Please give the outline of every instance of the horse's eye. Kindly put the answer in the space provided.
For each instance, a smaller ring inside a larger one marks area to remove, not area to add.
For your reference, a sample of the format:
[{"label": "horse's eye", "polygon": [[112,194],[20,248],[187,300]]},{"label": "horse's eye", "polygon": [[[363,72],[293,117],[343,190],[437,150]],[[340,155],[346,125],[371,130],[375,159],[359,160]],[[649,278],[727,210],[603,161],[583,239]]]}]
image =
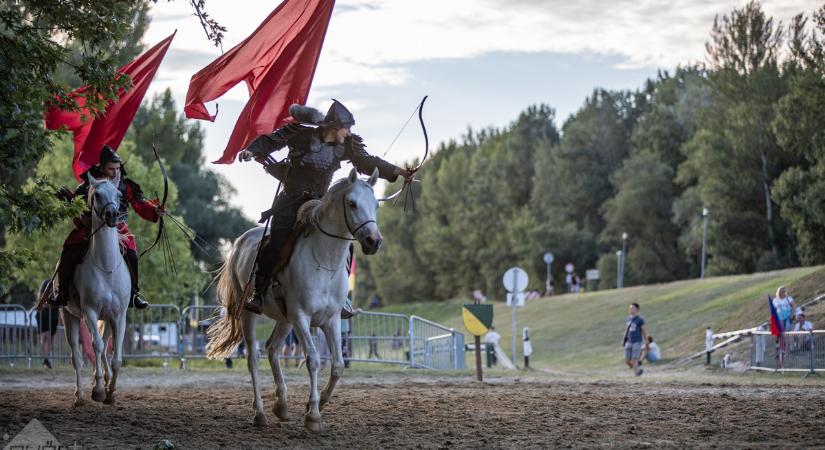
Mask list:
[{"label": "horse's eye", "polygon": [[354,208],[353,209],[357,207],[357,205],[355,201],[350,200],[349,203],[350,208]]}]

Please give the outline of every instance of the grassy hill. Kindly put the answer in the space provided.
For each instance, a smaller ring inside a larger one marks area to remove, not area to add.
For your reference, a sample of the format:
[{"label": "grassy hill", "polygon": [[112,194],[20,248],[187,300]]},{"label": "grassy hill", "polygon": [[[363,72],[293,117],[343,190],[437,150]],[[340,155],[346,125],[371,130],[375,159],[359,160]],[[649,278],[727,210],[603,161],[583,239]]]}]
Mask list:
[{"label": "grassy hill", "polygon": [[[564,295],[544,298],[533,301],[517,311],[519,337],[523,326],[530,327],[534,353],[530,361],[533,367],[555,370],[592,371],[615,371],[623,368],[621,342],[629,303],[636,302],[641,305],[641,313],[647,322],[649,332],[661,346],[665,364],[704,349],[705,328],[710,325],[716,333],[751,327],[768,318],[767,294],[773,295],[779,285],[786,285],[799,304],[825,291],[825,267],[808,267],[744,275],[719,277],[601,291],[577,295]],[[415,314],[461,330],[469,341],[461,319],[460,305],[469,301],[458,299],[445,302],[387,306],[380,311]],[[512,311],[501,302],[493,302],[496,329],[503,335],[502,346],[509,355]],[[807,312],[818,329],[824,326],[825,304],[821,304]],[[521,341],[517,350],[521,354]]]}]

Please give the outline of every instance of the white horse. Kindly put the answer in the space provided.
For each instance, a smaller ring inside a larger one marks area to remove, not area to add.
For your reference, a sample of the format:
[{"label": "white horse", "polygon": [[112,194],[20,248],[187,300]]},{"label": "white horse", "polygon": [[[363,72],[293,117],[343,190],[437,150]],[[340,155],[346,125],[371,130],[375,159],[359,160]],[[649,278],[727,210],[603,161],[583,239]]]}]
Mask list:
[{"label": "white horse", "polygon": [[[266,343],[268,357],[276,384],[276,397],[272,412],[283,421],[287,419],[287,390],[278,357],[285,338],[294,327],[297,337],[303,348],[310,377],[310,393],[304,424],[309,431],[320,431],[320,411],[330,399],[334,388],[345,369],[341,346],[341,312],[347,293],[346,262],[350,240],[358,240],[365,254],[374,254],[380,248],[381,236],[375,220],[378,204],[373,191],[378,175],[377,169],[366,182],[357,178],[356,170],[352,170],[349,177],[334,184],[320,201],[311,202],[302,207],[297,220],[310,223],[310,232],[296,242],[290,262],[278,275],[282,286],[269,289],[264,299],[263,314],[278,322]],[[255,425],[262,426],[267,424],[260,392],[257,369],[258,353],[255,344],[255,315],[244,310],[244,288],[253,268],[263,229],[259,227],[245,232],[235,243],[218,277],[218,296],[226,313],[209,328],[208,356],[217,359],[227,357],[244,338],[248,352],[247,363],[252,379],[254,393]],[[319,396],[317,377],[320,364],[319,352],[313,342],[309,327],[321,327],[332,356],[330,379]],[[284,298],[285,316],[276,302],[279,297]]]},{"label": "white horse", "polygon": [[[91,183],[87,200],[91,213],[91,236],[88,251],[74,273],[74,285],[79,296],[71,299],[68,306],[62,309],[63,320],[76,374],[75,407],[84,403],[80,377],[82,358],[79,343],[81,320],[85,320],[92,337],[96,361],[93,375],[92,400],[112,404],[115,400],[116,381],[121,364],[122,347],[125,333],[127,311],[131,289],[130,275],[123,256],[120,251],[120,237],[116,227],[118,218],[121,193],[114,184],[105,179],[99,181],[90,176]],[[110,365],[106,354],[105,343],[114,336],[114,354]],[[103,338],[97,326],[99,320],[103,321]],[[105,371],[105,390],[102,380]]]}]

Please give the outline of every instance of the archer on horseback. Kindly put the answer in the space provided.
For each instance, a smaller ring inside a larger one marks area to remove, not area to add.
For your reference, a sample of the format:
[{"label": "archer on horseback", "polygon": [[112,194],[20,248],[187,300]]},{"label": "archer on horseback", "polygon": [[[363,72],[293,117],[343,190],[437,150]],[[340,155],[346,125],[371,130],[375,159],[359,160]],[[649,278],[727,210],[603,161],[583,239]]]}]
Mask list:
[{"label": "archer on horseback", "polygon": [[[85,199],[88,194],[90,186],[90,176],[96,179],[109,179],[121,193],[117,227],[121,245],[131,278],[131,293],[129,306],[139,309],[146,308],[149,304],[141,295],[138,280],[138,257],[134,235],[129,231],[127,223],[128,213],[128,204],[141,218],[155,223],[165,214],[158,201],[145,198],[139,185],[126,176],[122,161],[118,154],[106,144],[101,151],[98,165],[92,167],[80,176],[84,180],[73,192],[64,187],[57,194],[59,198],[70,202],[77,197]],[[69,302],[75,270],[82,260],[88,249],[90,236],[96,231],[90,229],[90,211],[85,211],[83,215],[74,219],[75,227],[64,242],[56,273],[58,286],[57,295],[49,299],[50,304],[65,306]]]},{"label": "archer on horseback", "polygon": [[[325,116],[316,109],[299,105],[291,105],[290,112],[294,121],[267,135],[260,135],[244,150],[239,153],[239,160],[246,161],[253,159],[263,164],[266,171],[281,181],[283,190],[277,195],[272,208],[262,213],[262,223],[269,219],[271,223],[270,239],[261,248],[257,256],[254,290],[254,294],[244,305],[245,309],[256,314],[260,314],[266,292],[282,249],[294,227],[299,207],[306,201],[321,198],[330,186],[334,172],[339,169],[341,161],[350,161],[360,173],[368,175],[377,169],[380,177],[393,183],[400,175],[411,181],[416,171],[398,167],[380,158],[368,154],[361,137],[350,132],[350,128],[355,124],[354,115],[342,104],[335,99]],[[289,149],[287,157],[281,161],[274,160],[269,154],[285,147]]]}]

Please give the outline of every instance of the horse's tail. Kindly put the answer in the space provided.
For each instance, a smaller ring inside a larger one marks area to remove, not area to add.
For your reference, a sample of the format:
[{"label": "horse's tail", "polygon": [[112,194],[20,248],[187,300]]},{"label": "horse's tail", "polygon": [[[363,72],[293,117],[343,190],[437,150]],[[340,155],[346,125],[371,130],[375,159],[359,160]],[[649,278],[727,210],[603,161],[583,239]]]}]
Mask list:
[{"label": "horse's tail", "polygon": [[207,355],[209,359],[222,359],[230,356],[243,338],[242,322],[240,317],[243,308],[242,289],[234,278],[231,263],[233,259],[233,251],[219,270],[217,281],[217,296],[220,304],[226,312],[208,327],[207,334],[208,338]]}]

